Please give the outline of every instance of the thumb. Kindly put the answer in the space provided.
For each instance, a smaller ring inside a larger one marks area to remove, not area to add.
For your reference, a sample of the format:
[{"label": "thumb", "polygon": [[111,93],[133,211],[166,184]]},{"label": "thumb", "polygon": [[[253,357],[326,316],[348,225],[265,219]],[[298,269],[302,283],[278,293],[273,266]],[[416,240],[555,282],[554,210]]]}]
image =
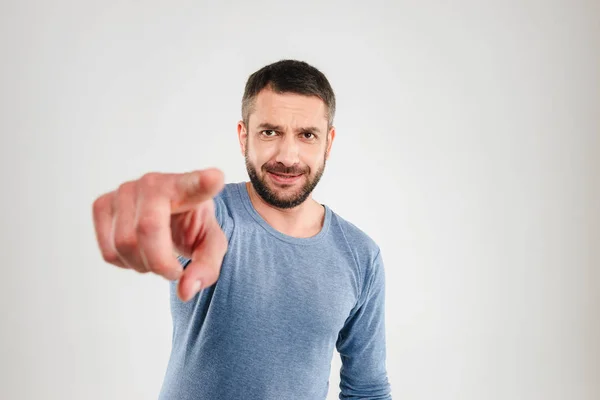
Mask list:
[{"label": "thumb", "polygon": [[184,301],[189,301],[200,289],[213,285],[219,278],[223,260],[228,248],[228,242],[226,237],[219,225],[215,217],[211,216],[205,222],[205,227],[206,231],[203,239],[197,248],[193,250],[192,260],[186,268],[178,283],[178,296]]},{"label": "thumb", "polygon": [[224,183],[224,177],[222,171],[216,168],[208,168],[210,169],[198,170],[176,175],[174,181],[173,195],[171,201],[171,213],[175,214],[187,211],[196,206],[197,204],[213,198],[223,189]]}]

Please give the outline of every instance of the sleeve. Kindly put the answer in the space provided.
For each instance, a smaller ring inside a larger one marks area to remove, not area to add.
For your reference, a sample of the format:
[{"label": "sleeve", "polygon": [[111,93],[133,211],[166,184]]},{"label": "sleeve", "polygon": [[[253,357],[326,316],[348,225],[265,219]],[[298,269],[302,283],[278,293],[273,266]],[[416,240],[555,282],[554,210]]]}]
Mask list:
[{"label": "sleeve", "polygon": [[340,371],[340,399],[350,399],[391,400],[391,387],[388,381],[386,366],[385,299],[385,273],[381,252],[378,252],[373,262],[370,273],[367,277],[359,300],[339,333],[336,346],[341,358],[342,364]]},{"label": "sleeve", "polygon": [[224,222],[225,218],[224,216],[226,207],[224,202],[221,196],[219,195],[213,198],[215,211],[215,216],[221,228],[224,229]]}]

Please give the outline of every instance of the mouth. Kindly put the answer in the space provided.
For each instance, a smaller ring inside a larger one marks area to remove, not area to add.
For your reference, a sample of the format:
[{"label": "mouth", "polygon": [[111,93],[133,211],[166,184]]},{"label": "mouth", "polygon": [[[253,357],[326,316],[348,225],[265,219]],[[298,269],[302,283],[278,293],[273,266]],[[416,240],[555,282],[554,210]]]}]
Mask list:
[{"label": "mouth", "polygon": [[276,174],[277,173],[268,172],[268,173],[272,180],[276,182],[276,183],[287,184],[293,183],[297,181],[303,174],[296,175]]}]

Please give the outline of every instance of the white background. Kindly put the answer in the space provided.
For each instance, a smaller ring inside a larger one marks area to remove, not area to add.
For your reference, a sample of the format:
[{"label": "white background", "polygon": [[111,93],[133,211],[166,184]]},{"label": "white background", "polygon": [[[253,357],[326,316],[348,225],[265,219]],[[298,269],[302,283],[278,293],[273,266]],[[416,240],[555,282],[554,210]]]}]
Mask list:
[{"label": "white background", "polygon": [[[400,2],[261,2],[87,1],[3,1],[0,8],[1,264],[0,399],[150,399],[158,396],[170,351],[171,329],[167,281],[104,264],[94,241],[91,207],[95,197],[149,171],[180,172],[212,166],[222,168],[228,182],[248,180],[235,131],[245,79],[253,71],[280,58],[297,58],[313,64],[327,75],[338,97],[337,133],[328,167],[314,197],[370,234],[380,245],[386,263],[388,368],[394,399],[488,399],[591,400],[600,398],[600,3],[596,1],[457,1]],[[340,360],[333,354],[329,399],[337,398]]]}]

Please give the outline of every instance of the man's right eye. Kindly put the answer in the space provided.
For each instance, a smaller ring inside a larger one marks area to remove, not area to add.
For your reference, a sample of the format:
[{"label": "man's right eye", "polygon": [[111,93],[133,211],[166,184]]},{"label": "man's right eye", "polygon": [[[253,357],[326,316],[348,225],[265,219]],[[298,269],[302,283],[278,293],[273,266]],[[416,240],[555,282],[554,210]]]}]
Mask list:
[{"label": "man's right eye", "polygon": [[[272,130],[263,130],[261,133],[264,135],[268,137],[272,137],[272,136],[276,135],[276,131]],[[272,133],[273,135],[270,134]]]}]

